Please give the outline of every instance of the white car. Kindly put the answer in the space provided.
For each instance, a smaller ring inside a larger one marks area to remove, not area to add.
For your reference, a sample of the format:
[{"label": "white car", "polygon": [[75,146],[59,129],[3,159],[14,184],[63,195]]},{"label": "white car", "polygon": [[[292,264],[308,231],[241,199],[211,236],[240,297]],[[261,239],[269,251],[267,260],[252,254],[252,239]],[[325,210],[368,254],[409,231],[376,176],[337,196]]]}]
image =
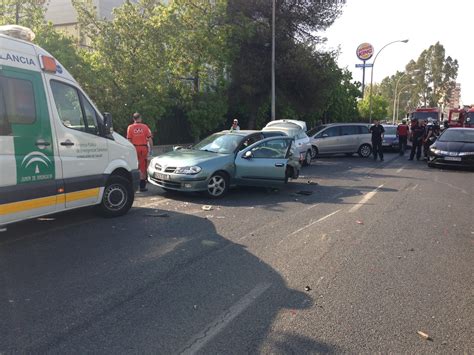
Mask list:
[{"label": "white car", "polygon": [[311,162],[311,144],[310,139],[306,133],[307,127],[306,122],[297,120],[276,120],[268,123],[261,131],[278,131],[283,132],[294,139],[296,147],[300,155],[300,160],[303,166],[308,166]]}]

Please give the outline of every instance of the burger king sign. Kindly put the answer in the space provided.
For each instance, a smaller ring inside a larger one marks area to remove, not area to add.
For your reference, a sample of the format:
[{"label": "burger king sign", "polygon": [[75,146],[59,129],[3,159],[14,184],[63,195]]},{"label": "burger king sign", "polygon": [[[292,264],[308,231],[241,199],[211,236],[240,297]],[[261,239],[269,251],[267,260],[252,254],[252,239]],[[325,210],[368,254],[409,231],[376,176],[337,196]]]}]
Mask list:
[{"label": "burger king sign", "polygon": [[374,50],[373,46],[369,43],[362,43],[357,47],[356,54],[359,59],[363,61],[369,60],[373,55],[374,51]]}]

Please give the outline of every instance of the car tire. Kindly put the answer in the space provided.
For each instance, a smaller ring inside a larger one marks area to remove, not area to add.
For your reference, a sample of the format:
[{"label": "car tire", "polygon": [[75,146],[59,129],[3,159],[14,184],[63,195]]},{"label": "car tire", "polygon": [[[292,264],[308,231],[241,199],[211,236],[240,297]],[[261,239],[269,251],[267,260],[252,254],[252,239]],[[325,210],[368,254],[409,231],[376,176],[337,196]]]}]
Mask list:
[{"label": "car tire", "polygon": [[134,193],[132,183],[124,177],[116,175],[112,175],[108,179],[104,189],[101,203],[97,206],[100,214],[105,217],[109,218],[121,216],[127,213],[130,209],[134,200]]},{"label": "car tire", "polygon": [[316,159],[316,158],[318,154],[318,150],[316,146],[312,146],[311,151],[311,157],[312,159]]},{"label": "car tire", "polygon": [[302,166],[309,166],[311,163],[311,152],[312,151],[308,150],[305,155]]},{"label": "car tire", "polygon": [[229,185],[229,178],[225,173],[221,172],[217,172],[212,175],[208,182],[208,186],[206,192],[208,197],[215,198],[221,198],[227,193]]},{"label": "car tire", "polygon": [[372,149],[370,145],[368,144],[364,144],[360,146],[358,152],[359,156],[363,158],[367,158],[370,157],[371,153],[372,153]]}]

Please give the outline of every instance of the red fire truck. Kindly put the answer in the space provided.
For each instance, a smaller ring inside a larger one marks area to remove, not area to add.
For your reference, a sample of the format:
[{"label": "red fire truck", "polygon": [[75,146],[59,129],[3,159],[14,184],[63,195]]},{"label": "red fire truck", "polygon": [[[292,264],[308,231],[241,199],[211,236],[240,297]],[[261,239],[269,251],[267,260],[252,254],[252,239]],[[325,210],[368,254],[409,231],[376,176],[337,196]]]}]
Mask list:
[{"label": "red fire truck", "polygon": [[435,108],[421,107],[423,108],[418,108],[414,111],[410,113],[410,119],[412,120],[416,120],[420,121],[423,120],[427,121],[426,120],[431,117],[432,119],[436,121],[441,122],[443,116],[440,109],[439,108]]},{"label": "red fire truck", "polygon": [[451,109],[449,111],[448,119],[449,127],[463,127],[474,128],[474,108],[470,107],[463,108]]}]

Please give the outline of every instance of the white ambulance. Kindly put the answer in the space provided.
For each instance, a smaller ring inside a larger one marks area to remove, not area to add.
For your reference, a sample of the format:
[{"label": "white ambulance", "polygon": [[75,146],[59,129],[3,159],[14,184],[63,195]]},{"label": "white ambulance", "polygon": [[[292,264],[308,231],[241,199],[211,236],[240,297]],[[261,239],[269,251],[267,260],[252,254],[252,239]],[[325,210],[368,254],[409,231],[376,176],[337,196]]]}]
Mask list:
[{"label": "white ambulance", "polygon": [[34,33],[23,26],[0,26],[0,225],[80,207],[94,205],[107,217],[123,215],[131,208],[139,181],[138,161],[135,149],[129,141],[113,131],[111,115],[100,113],[75,80],[61,64],[46,51],[30,42],[34,37]]}]

